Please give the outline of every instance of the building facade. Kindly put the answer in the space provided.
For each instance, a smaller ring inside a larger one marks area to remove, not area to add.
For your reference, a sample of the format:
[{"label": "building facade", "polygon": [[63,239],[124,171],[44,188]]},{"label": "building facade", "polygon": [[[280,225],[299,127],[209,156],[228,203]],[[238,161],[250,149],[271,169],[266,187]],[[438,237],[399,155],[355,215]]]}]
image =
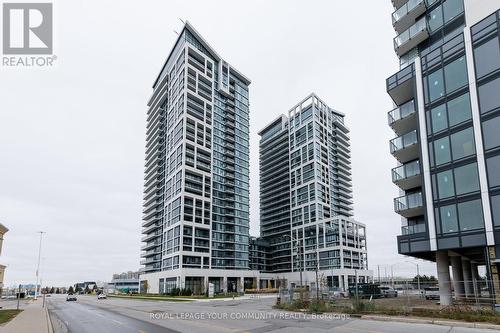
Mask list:
[{"label": "building facade", "polygon": [[500,291],[498,281],[498,263],[500,259],[500,134],[500,56],[499,39],[500,1],[454,0],[392,0],[395,10],[391,18],[397,35],[394,39],[394,48],[400,63],[399,71],[386,80],[387,90],[394,103],[394,109],[388,113],[389,124],[396,134],[390,143],[390,151],[397,161],[397,166],[392,171],[392,180],[400,188],[400,196],[394,200],[394,208],[402,219],[402,233],[397,239],[399,253],[428,260],[436,261],[442,305],[450,304],[452,300],[450,264],[453,272],[453,290],[457,297],[473,296],[473,281],[478,279],[478,266],[485,266],[491,292],[496,298],[495,303],[500,303]]},{"label": "building facade", "polygon": [[117,274],[113,274],[111,282],[107,283],[106,286],[107,292],[112,293],[132,293],[139,292],[139,278],[140,272],[129,271]]},{"label": "building facade", "polygon": [[[366,230],[364,225],[352,219],[352,191],[349,132],[344,123],[344,114],[332,109],[313,93],[291,109],[287,115],[280,116],[260,131],[260,194],[261,238],[269,244],[268,252],[270,258],[266,266],[269,273],[282,277],[296,284],[310,284],[317,269],[326,275],[330,286],[345,287],[358,276],[359,281],[367,281],[372,273],[367,270]],[[268,275],[263,274],[262,279]]]},{"label": "building facade", "polygon": [[250,80],[221,58],[190,24],[186,23],[153,86],[153,93],[148,103],[143,220],[142,272],[141,279],[148,292],[167,292],[173,287],[190,289],[194,291],[204,290],[209,282],[215,284],[216,290],[235,291],[255,275],[249,269],[249,92]]}]

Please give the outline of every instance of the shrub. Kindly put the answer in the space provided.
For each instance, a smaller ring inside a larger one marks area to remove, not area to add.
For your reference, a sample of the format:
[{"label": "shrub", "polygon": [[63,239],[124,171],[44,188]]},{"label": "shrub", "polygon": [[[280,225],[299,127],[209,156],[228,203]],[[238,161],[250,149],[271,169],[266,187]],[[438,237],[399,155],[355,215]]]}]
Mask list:
[{"label": "shrub", "polygon": [[170,296],[179,296],[180,294],[180,289],[178,288],[172,288],[170,292]]},{"label": "shrub", "polygon": [[329,307],[327,303],[321,300],[317,301],[310,302],[310,303],[308,308],[310,312],[317,313],[327,312],[329,309]]},{"label": "shrub", "polygon": [[375,308],[375,304],[372,302],[367,302],[363,301],[360,299],[354,299],[352,304],[352,308],[354,312],[355,313],[359,313],[374,312],[376,307]]}]

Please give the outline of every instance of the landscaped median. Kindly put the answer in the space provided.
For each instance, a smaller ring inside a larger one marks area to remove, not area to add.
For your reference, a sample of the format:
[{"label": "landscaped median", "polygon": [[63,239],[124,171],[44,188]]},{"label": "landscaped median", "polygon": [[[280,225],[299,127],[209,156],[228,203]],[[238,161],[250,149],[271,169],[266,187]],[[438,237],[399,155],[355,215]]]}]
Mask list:
[{"label": "landscaped median", "polygon": [[345,302],[349,300],[335,301],[324,301],[322,300],[302,301],[298,299],[288,303],[275,304],[275,308],[284,310],[317,313],[344,313],[359,318],[377,320],[410,321],[451,326],[478,327],[500,329],[500,315],[493,310],[485,307],[478,307],[463,305],[452,306],[440,308],[424,308],[416,307],[412,308],[402,307],[394,307],[379,305],[372,301],[358,300],[351,300],[349,307]]},{"label": "landscaped median", "polygon": [[143,300],[156,301],[161,301],[182,302],[187,302],[194,301],[191,299],[187,299],[190,297],[179,297],[175,296],[175,297],[170,296],[152,295],[141,294],[131,295],[121,295],[109,294],[108,297],[118,298],[131,299]]},{"label": "landscaped median", "polygon": [[5,310],[0,310],[0,324],[4,324],[8,322],[18,315],[23,310],[7,309]]}]

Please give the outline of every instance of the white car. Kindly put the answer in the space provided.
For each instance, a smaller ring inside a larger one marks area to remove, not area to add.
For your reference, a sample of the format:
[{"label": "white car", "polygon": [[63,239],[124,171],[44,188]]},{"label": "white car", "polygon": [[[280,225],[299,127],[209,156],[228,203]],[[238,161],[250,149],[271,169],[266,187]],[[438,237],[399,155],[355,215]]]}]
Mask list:
[{"label": "white car", "polygon": [[102,299],[106,299],[107,298],[105,294],[102,293],[98,295],[97,298],[98,300]]},{"label": "white car", "polygon": [[439,299],[439,288],[437,287],[426,287],[428,288],[424,288],[424,293],[425,299],[429,300],[432,299]]}]

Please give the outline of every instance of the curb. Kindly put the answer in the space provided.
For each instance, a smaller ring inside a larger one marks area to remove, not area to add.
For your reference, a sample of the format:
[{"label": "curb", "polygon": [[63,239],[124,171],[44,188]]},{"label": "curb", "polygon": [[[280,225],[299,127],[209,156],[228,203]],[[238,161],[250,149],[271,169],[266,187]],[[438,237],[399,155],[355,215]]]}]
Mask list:
[{"label": "curb", "polygon": [[50,316],[48,312],[48,308],[46,306],[45,308],[45,312],[47,323],[47,331],[48,333],[52,333],[54,332],[53,330],[53,326],[51,321]]},{"label": "curb", "polygon": [[466,322],[456,321],[443,320],[439,319],[423,319],[411,317],[395,317],[385,316],[365,315],[361,315],[360,319],[368,320],[385,321],[401,322],[406,323],[427,324],[431,324],[443,326],[456,327],[470,328],[489,329],[500,331],[500,325],[485,323]]}]

